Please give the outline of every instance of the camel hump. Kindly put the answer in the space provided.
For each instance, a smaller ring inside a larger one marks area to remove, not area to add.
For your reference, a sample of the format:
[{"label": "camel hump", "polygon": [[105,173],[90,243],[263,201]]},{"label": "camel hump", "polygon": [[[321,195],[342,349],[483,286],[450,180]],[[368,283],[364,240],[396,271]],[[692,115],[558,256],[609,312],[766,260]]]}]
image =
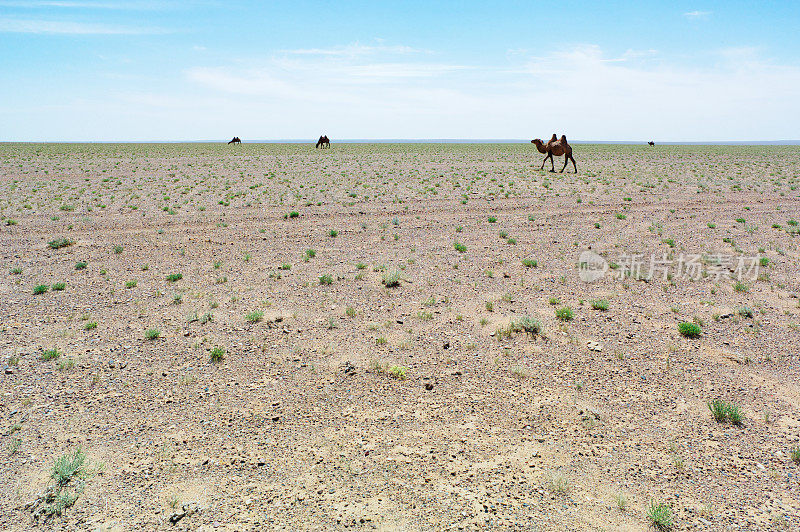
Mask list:
[{"label": "camel hump", "polygon": [[551,138],[551,141],[555,141],[557,140],[557,136],[554,132]]},{"label": "camel hump", "polygon": [[567,139],[565,135],[562,135],[560,140],[563,142],[567,142]]}]

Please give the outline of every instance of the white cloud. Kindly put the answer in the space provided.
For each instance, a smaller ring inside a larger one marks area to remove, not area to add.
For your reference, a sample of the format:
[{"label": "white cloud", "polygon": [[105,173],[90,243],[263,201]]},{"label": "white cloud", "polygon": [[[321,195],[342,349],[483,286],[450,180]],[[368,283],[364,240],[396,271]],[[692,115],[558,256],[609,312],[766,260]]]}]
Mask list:
[{"label": "white cloud", "polygon": [[708,17],[713,12],[709,11],[705,11],[695,10],[688,12],[684,13],[684,16],[690,19],[698,19]]},{"label": "white cloud", "polygon": [[428,51],[413,48],[408,46],[396,45],[386,45],[380,44],[371,46],[361,44],[356,42],[347,45],[325,48],[296,49],[292,50],[282,50],[283,53],[295,55],[331,56],[342,57],[355,57],[380,54],[401,54],[424,53]]},{"label": "white cloud", "polygon": [[21,19],[1,18],[0,23],[0,33],[58,34],[67,35],[123,35],[146,34],[160,34],[169,33],[169,31],[158,28],[129,27],[124,26],[66,21],[30,19]]}]

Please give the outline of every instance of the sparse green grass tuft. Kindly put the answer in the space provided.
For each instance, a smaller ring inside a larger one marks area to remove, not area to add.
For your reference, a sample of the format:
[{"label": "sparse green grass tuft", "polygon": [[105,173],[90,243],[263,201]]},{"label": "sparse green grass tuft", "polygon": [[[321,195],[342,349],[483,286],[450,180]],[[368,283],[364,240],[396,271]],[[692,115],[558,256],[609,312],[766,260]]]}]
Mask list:
[{"label": "sparse green grass tuft", "polygon": [[38,285],[33,288],[33,293],[34,295],[38,295],[46,293],[49,289],[49,285]]},{"label": "sparse green grass tuft", "polygon": [[696,338],[700,336],[702,332],[700,326],[694,323],[688,322],[683,322],[678,324],[678,330],[681,335],[688,338]]},{"label": "sparse green grass tuft", "polygon": [[464,245],[458,242],[454,242],[454,249],[459,252],[461,253],[465,253],[467,251],[467,247]]},{"label": "sparse green grass tuft", "polygon": [[673,529],[672,512],[671,507],[667,504],[663,502],[659,502],[651,501],[646,512],[648,519],[653,527],[662,531],[667,531]]},{"label": "sparse green grass tuft", "polygon": [[573,319],[573,310],[569,307],[562,307],[555,311],[556,318],[562,321],[569,321]]},{"label": "sparse green grass tuft", "polygon": [[40,356],[40,360],[45,361],[53,360],[58,358],[62,355],[57,348],[53,348],[55,349],[44,350]]},{"label": "sparse green grass tuft", "polygon": [[401,274],[399,270],[395,270],[390,273],[384,274],[382,278],[382,282],[387,288],[396,287],[400,285],[401,278]]},{"label": "sparse green grass tuft", "polygon": [[733,403],[729,403],[720,399],[716,399],[706,404],[711,412],[713,417],[718,423],[722,423],[728,421],[737,426],[742,424],[743,415],[739,406]]},{"label": "sparse green grass tuft", "polygon": [[218,347],[214,347],[210,353],[210,360],[215,363],[223,360],[225,356],[225,349]]},{"label": "sparse green grass tuft", "polygon": [[182,273],[172,273],[174,274],[170,274],[166,277],[167,281],[171,282],[175,282],[182,279],[183,277]]},{"label": "sparse green grass tuft", "polygon": [[87,265],[88,264],[84,261],[80,261],[75,264],[75,270],[81,270],[86,269]]},{"label": "sparse green grass tuft", "polygon": [[601,299],[597,300],[593,300],[591,303],[592,308],[595,310],[605,311],[609,309],[609,304],[608,300],[604,299]]},{"label": "sparse green grass tuft", "polygon": [[59,238],[49,242],[48,245],[51,249],[58,249],[70,246],[74,244],[73,240],[66,238]]},{"label": "sparse green grass tuft", "polygon": [[52,285],[51,289],[54,291],[61,291],[65,290],[66,286],[66,283],[62,282],[57,282]]},{"label": "sparse green grass tuft", "polygon": [[319,281],[320,285],[331,285],[333,282],[333,278],[330,274],[326,274],[319,277]]},{"label": "sparse green grass tuft", "polygon": [[145,331],[145,338],[148,340],[154,340],[160,337],[161,332],[157,329],[151,328]]},{"label": "sparse green grass tuft", "polygon": [[264,312],[260,311],[254,311],[249,313],[246,316],[246,320],[250,323],[257,323],[263,320]]},{"label": "sparse green grass tuft", "polygon": [[538,263],[536,260],[528,259],[522,259],[522,263],[525,267],[530,268],[534,268],[538,267]]}]

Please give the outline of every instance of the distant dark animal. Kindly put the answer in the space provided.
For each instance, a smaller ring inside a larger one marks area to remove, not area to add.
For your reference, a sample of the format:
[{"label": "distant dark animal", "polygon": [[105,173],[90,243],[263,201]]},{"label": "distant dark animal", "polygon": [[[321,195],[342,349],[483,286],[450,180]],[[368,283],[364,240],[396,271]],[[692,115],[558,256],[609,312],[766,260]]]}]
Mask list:
[{"label": "distant dark animal", "polygon": [[328,137],[324,135],[320,136],[317,142],[315,147],[324,149],[325,148],[330,148],[330,141]]},{"label": "distant dark animal", "polygon": [[563,172],[569,161],[572,161],[575,172],[577,173],[577,169],[575,161],[572,155],[572,147],[568,144],[565,134],[559,140],[554,133],[550,140],[545,144],[538,138],[531,141],[540,153],[546,154],[541,166],[540,170],[544,168],[545,163],[549,158],[551,161],[551,172],[554,172],[553,156],[559,156],[564,155],[565,159],[564,166],[560,172]]},{"label": "distant dark animal", "polygon": [[648,145],[651,146],[655,146],[655,145],[654,141],[648,141]]},{"label": "distant dark animal", "polygon": [[241,144],[241,140],[239,137],[235,137],[230,141],[228,142],[229,146],[231,144]]}]

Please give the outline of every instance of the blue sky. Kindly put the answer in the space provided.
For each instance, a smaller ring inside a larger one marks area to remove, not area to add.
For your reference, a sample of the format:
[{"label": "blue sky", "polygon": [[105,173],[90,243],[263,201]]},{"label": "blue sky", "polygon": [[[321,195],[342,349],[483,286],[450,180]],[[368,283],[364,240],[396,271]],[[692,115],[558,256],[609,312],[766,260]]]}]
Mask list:
[{"label": "blue sky", "polygon": [[158,140],[315,138],[322,132],[333,138],[530,138],[565,133],[570,139],[683,141],[800,139],[800,3],[792,1],[554,2],[556,9],[546,9],[548,2],[457,2],[407,1],[381,2],[80,0],[26,1],[0,0],[0,140],[38,141],[49,140]]}]

